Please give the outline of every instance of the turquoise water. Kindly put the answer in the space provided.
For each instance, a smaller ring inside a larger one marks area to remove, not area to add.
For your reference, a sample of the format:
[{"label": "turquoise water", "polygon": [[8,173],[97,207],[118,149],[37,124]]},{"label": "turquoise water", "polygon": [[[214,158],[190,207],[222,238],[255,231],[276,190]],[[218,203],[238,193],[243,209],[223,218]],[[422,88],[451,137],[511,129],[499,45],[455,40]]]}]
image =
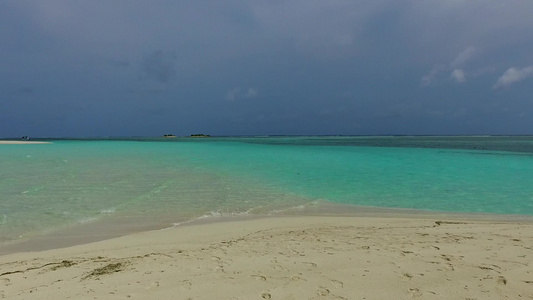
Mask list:
[{"label": "turquoise water", "polygon": [[215,138],[203,139],[185,138],[163,139],[81,140],[52,140],[53,144],[0,145],[0,243],[38,235],[74,224],[97,222],[102,219],[123,217],[169,225],[205,216],[279,213],[290,208],[325,202],[396,208],[407,208],[438,211],[533,215],[533,138],[523,137],[270,137],[266,138]]}]

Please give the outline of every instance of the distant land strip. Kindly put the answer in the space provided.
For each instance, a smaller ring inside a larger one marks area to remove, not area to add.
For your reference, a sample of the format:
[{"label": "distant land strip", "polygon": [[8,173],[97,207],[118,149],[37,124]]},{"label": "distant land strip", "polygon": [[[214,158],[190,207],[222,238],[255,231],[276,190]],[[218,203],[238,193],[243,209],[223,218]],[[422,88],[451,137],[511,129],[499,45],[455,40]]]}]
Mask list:
[{"label": "distant land strip", "polygon": [[0,141],[0,144],[51,144],[51,142],[35,141]]}]

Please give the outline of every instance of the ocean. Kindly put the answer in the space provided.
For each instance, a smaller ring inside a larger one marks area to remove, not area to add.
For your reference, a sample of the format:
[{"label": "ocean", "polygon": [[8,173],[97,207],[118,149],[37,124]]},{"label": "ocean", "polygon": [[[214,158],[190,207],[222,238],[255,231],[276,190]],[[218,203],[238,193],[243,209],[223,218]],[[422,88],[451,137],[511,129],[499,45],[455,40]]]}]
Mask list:
[{"label": "ocean", "polygon": [[143,138],[69,139],[50,139],[51,144],[0,145],[0,243],[4,244],[29,239],[64,230],[73,226],[93,226],[97,224],[118,227],[127,232],[149,228],[163,228],[203,218],[226,216],[288,214],[311,208],[317,213],[328,208],[328,213],[379,207],[389,209],[459,213],[475,213],[533,217],[533,137],[478,136],[474,137],[419,137],[314,136],[282,137]]}]

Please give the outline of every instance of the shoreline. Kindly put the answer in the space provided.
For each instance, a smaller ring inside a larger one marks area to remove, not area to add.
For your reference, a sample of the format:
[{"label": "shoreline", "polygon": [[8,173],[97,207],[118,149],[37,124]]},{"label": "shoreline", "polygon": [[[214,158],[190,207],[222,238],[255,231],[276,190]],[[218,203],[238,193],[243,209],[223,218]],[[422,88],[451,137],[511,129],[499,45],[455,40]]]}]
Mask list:
[{"label": "shoreline", "polygon": [[188,226],[192,226],[269,218],[303,217],[360,218],[397,219],[411,219],[415,220],[426,219],[480,222],[501,223],[520,223],[533,224],[533,216],[527,215],[516,215],[485,213],[433,211],[403,208],[393,208],[365,206],[328,202],[313,202],[307,205],[288,208],[275,213],[262,214],[204,215],[192,219],[175,222],[158,222],[159,219],[170,220],[170,216],[166,215],[160,219],[153,216],[147,219],[144,215],[109,216],[92,222],[67,225],[45,233],[29,236],[23,239],[0,243],[0,256],[23,252],[38,252],[58,249],[114,239],[133,234],[158,230],[164,230]]},{"label": "shoreline", "polygon": [[117,238],[76,246],[39,252],[14,253],[0,256],[0,296],[11,299],[98,298],[107,299],[121,297],[135,299],[162,298],[225,299],[353,299],[355,295],[362,299],[409,299],[416,297],[435,299],[499,299],[504,296],[514,299],[532,297],[533,274],[531,268],[532,223],[468,220],[455,220],[444,216],[439,218],[317,216],[289,215],[247,219],[231,218],[225,222],[189,224],[166,229],[141,232]]},{"label": "shoreline", "polygon": [[[94,222],[70,224],[45,233],[29,236],[23,239],[0,243],[0,256],[24,252],[39,252],[77,246],[119,238],[138,233],[192,226],[269,218],[311,217],[354,218],[403,219],[411,219],[416,220],[425,219],[479,222],[500,223],[514,224],[519,223],[533,224],[533,216],[527,215],[513,215],[501,214],[434,211],[403,208],[395,208],[363,206],[330,202],[313,202],[307,205],[288,208],[276,213],[262,214],[204,215],[192,219],[169,223],[165,222],[160,222],[153,216],[147,219],[142,215],[109,216]],[[160,219],[170,220],[168,215]]]}]

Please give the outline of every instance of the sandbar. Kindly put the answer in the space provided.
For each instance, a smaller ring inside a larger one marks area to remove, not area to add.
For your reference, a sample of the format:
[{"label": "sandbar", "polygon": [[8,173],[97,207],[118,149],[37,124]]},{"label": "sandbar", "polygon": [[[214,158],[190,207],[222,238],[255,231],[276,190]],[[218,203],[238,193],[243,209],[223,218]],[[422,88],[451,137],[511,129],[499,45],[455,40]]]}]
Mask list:
[{"label": "sandbar", "polygon": [[278,216],[253,219],[235,219],[224,222],[179,226],[167,229],[142,232],[108,240],[65,248],[36,252],[17,253],[0,256],[0,298],[13,299],[307,299],[533,299],[533,224],[528,222],[509,222],[426,218],[318,216]]},{"label": "sandbar", "polygon": [[3,144],[51,144],[51,142],[37,141],[16,141],[0,140],[0,145]]}]

